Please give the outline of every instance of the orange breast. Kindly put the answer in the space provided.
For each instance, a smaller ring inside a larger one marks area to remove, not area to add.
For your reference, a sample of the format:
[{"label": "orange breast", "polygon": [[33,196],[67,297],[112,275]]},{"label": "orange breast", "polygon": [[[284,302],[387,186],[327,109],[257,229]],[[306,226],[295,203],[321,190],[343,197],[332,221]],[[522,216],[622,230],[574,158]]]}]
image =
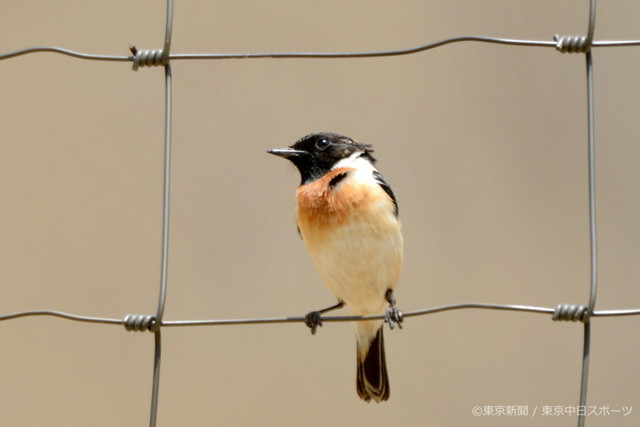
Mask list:
[{"label": "orange breast", "polygon": [[335,188],[330,187],[331,180],[341,174],[348,173],[354,169],[345,167],[331,171],[323,177],[311,183],[300,187],[297,191],[297,221],[304,240],[309,245],[321,244],[324,239],[329,237],[330,231],[343,224],[348,220],[352,221],[367,215],[372,204],[374,192],[377,188],[351,181],[348,177]]},{"label": "orange breast", "polygon": [[333,179],[342,174],[347,173],[354,169],[348,168],[340,168],[329,172],[323,177],[311,183],[300,187],[297,191],[297,200],[299,212],[305,216],[310,220],[320,223],[339,223],[344,221],[346,214],[352,210],[354,206],[360,203],[365,195],[360,192],[354,191],[346,185],[342,185],[339,194],[329,187],[330,183]]}]

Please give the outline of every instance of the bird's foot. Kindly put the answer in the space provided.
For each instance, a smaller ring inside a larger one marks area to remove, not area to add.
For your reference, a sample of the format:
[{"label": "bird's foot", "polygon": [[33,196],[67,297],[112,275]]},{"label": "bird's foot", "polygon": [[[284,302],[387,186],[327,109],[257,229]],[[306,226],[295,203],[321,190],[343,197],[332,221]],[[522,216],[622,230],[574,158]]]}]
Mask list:
[{"label": "bird's foot", "polygon": [[322,326],[323,323],[321,315],[324,313],[343,307],[344,303],[340,300],[338,303],[330,307],[321,310],[309,312],[305,317],[305,323],[311,330],[311,334],[315,335],[317,328]]},{"label": "bird's foot", "polygon": [[385,313],[384,322],[389,324],[389,328],[393,330],[396,324],[400,330],[403,326],[403,314],[401,310],[394,306],[386,308]]},{"label": "bird's foot", "polygon": [[315,335],[318,327],[322,327],[322,319],[320,311],[313,311],[308,313],[305,317],[305,325],[310,328],[312,335]]},{"label": "bird's foot", "polygon": [[389,324],[389,328],[393,330],[396,324],[400,330],[403,326],[403,312],[396,307],[396,301],[393,293],[390,289],[385,293],[385,298],[389,303],[389,307],[385,311],[384,322]]}]

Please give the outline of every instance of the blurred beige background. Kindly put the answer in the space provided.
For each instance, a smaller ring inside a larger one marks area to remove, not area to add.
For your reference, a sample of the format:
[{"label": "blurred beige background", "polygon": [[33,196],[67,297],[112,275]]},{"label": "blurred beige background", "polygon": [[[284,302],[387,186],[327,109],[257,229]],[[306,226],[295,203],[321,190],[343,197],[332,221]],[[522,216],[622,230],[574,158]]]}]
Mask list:
[{"label": "blurred beige background", "polygon": [[[318,278],[294,226],[293,205],[298,176],[293,167],[264,153],[269,148],[285,146],[312,131],[332,130],[375,145],[380,167],[398,195],[405,236],[406,266],[397,295],[404,311],[464,302],[549,306],[587,302],[589,281],[584,57],[560,54],[553,49],[461,43],[406,57],[350,60],[281,60],[175,61],[171,242],[166,320],[299,316],[335,301]],[[0,62],[0,290],[0,313],[43,308],[111,318],[155,311],[159,281],[163,137],[163,72],[161,68],[132,71],[130,63],[92,62],[43,52]],[[582,324],[554,323],[546,315],[467,310],[408,319],[403,330],[385,334],[393,397],[386,404],[364,404],[355,394],[355,345],[351,324],[326,324],[313,338],[302,324],[177,328],[164,329],[158,426],[424,426],[574,426],[576,417],[540,417],[541,405],[575,406],[578,402],[582,345]],[[191,1],[176,2],[172,53],[218,52],[353,51],[404,48],[463,34],[549,40],[556,34],[581,34],[586,31],[587,1],[430,0],[426,1]],[[142,426],[148,424],[153,352],[153,334],[128,333],[118,326],[84,324],[52,318],[26,318],[1,323],[0,416],[1,426]],[[594,51],[598,183],[599,291],[596,309],[640,307],[639,144],[640,48],[599,48]],[[53,45],[90,53],[127,55],[130,42],[141,48],[161,48],[164,32],[165,2],[147,0],[98,2],[32,0],[3,2],[0,18],[0,53],[35,45]],[[594,319],[588,404],[633,409],[629,416],[588,417],[587,426],[635,426],[640,422],[639,317]],[[639,39],[640,3],[610,0],[599,3],[596,39]],[[527,405],[535,417],[472,417],[475,405]]]}]

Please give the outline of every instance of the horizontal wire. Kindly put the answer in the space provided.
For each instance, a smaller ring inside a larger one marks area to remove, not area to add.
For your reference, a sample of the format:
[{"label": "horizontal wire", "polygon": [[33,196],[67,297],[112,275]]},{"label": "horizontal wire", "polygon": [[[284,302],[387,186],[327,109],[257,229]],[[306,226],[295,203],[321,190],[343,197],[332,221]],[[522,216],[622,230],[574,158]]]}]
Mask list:
[{"label": "horizontal wire", "polygon": [[[519,305],[508,305],[477,303],[461,303],[416,310],[403,313],[403,318],[420,316],[448,311],[464,309],[481,309],[507,311],[526,312],[542,314],[552,314],[557,310],[553,308]],[[290,317],[258,318],[232,319],[192,320],[164,320],[160,323],[162,327],[193,326],[208,326],[281,323],[304,322],[305,316],[294,316]],[[36,310],[30,311],[16,312],[0,316],[0,321],[12,320],[18,318],[36,316],[52,316],[74,321],[96,323],[124,325],[124,319],[117,319],[75,315],[63,312],[51,310]],[[367,320],[383,320],[386,315],[372,315],[370,316],[338,316],[322,317],[322,322],[362,321]],[[640,308],[632,309],[601,310],[593,312],[592,317],[606,317],[640,315]]]},{"label": "horizontal wire", "polygon": [[[395,50],[374,51],[364,52],[351,52],[305,53],[301,52],[295,53],[252,53],[212,54],[177,54],[171,55],[171,59],[244,59],[267,58],[352,58],[397,56],[413,54],[450,44],[461,42],[479,42],[497,44],[536,47],[556,47],[558,42],[552,41],[547,41],[512,39],[478,36],[460,36],[440,40],[435,42],[411,48]],[[640,40],[627,40],[623,41],[609,41],[593,42],[592,46],[597,47],[613,47],[640,46]]]},{"label": "horizontal wire", "polygon": [[33,316],[50,316],[63,318],[74,321],[94,323],[113,324],[122,325],[124,320],[120,319],[103,318],[90,316],[81,316],[53,310],[35,310],[33,311],[29,311],[17,312],[4,315],[0,315],[0,321],[10,320],[17,318]]},{"label": "horizontal wire", "polygon": [[133,61],[134,57],[132,56],[93,54],[89,54],[58,47],[50,46],[37,46],[14,51],[3,54],[0,54],[0,60],[2,60],[20,56],[33,53],[44,52],[58,53],[82,59],[108,61]]},{"label": "horizontal wire", "polygon": [[[247,59],[270,58],[353,58],[409,55],[453,43],[470,41],[496,44],[539,47],[556,47],[557,42],[552,41],[527,40],[478,36],[459,36],[445,39],[411,48],[391,50],[360,52],[293,52],[271,53],[204,53],[182,54],[169,54],[169,60],[218,59]],[[45,52],[57,53],[87,60],[132,62],[135,57],[131,55],[116,55],[90,54],[52,46],[36,46],[0,54],[0,61],[32,53]],[[640,40],[622,40],[620,41],[596,41],[592,42],[592,47],[615,47],[640,46]]]},{"label": "horizontal wire", "polygon": [[351,58],[374,57],[396,56],[413,54],[439,47],[445,45],[460,42],[471,41],[497,44],[527,46],[548,47],[555,47],[557,42],[551,41],[539,41],[477,36],[459,36],[444,39],[411,48],[389,50],[356,52],[327,52],[323,53],[317,52],[263,53],[255,53],[213,54],[178,54],[172,55],[171,59],[240,59],[263,58]]}]

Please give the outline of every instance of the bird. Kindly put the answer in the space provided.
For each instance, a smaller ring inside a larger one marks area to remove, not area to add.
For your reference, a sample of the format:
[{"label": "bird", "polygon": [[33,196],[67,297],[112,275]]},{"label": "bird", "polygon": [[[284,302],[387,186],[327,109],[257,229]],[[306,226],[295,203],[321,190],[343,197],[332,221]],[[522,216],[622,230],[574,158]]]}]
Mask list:
[{"label": "bird", "polygon": [[338,301],[336,305],[306,314],[305,322],[314,335],[318,326],[322,326],[322,313],[345,306],[352,316],[384,315],[384,319],[355,321],[357,365],[356,391],[362,400],[380,402],[389,400],[390,392],[383,337],[383,325],[387,322],[392,330],[396,324],[402,328],[402,312],[397,308],[394,292],[399,280],[403,263],[403,242],[397,200],[389,184],[377,169],[372,145],[360,143],[346,136],[330,132],[308,134],[289,147],[268,150],[268,153],[290,160],[300,173],[301,181],[296,193],[296,208],[295,215],[298,231],[322,280]]}]

